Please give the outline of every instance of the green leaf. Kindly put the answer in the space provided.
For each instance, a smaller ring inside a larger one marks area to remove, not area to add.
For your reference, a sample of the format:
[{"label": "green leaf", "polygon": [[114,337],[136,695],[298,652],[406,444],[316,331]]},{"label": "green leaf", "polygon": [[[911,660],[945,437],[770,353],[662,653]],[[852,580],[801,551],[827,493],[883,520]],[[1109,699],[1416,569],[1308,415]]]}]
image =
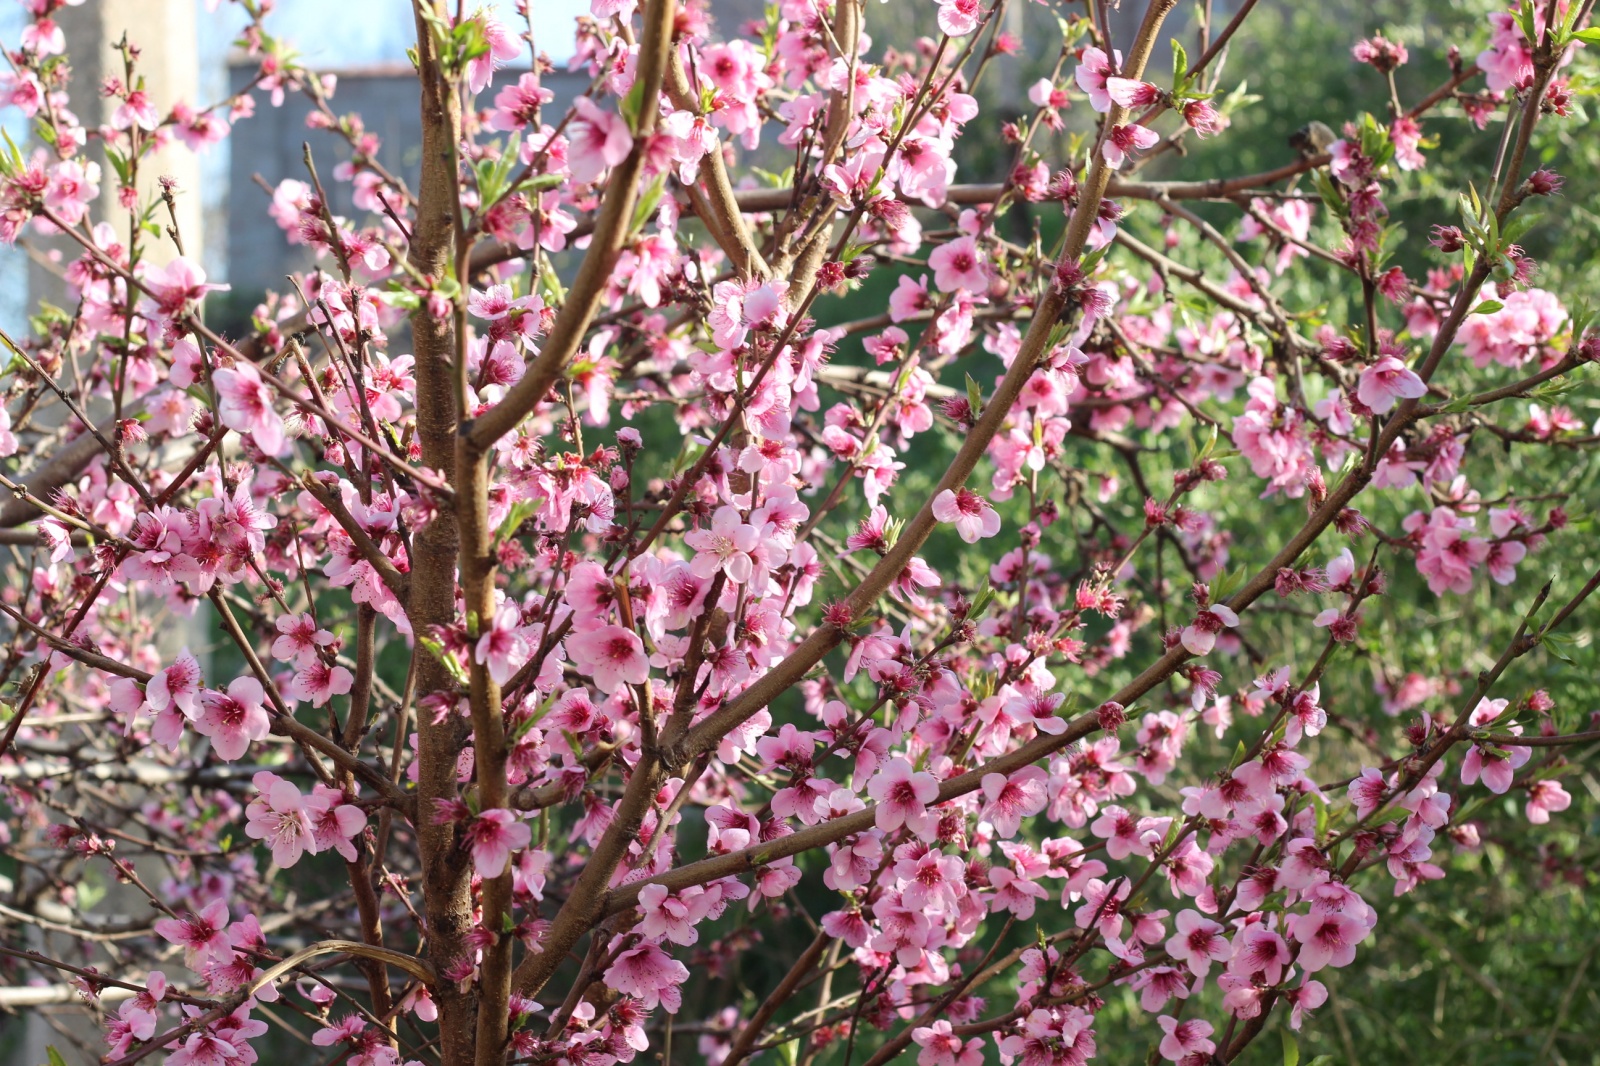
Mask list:
[{"label": "green leaf", "polygon": [[1224,572],[1212,581],[1210,589],[1210,603],[1221,603],[1243,586],[1247,578],[1246,568],[1242,565],[1231,572]]},{"label": "green leaf", "polygon": [[1535,44],[1537,39],[1534,4],[1531,0],[1523,0],[1515,17],[1518,24],[1523,33],[1526,40],[1529,44]]},{"label": "green leaf", "polygon": [[629,233],[633,234],[641,231],[648,220],[654,213],[662,198],[666,177],[665,173],[657,176],[640,196],[634,210]]},{"label": "green leaf", "polygon": [[1093,250],[1084,256],[1081,262],[1080,268],[1084,277],[1088,278],[1109,252],[1112,245],[1108,242]]},{"label": "green leaf", "polygon": [[454,656],[446,652],[441,643],[428,637],[418,636],[417,640],[452,676],[459,683],[464,683],[468,680],[466,673]]},{"label": "green leaf", "polygon": [[48,1045],[47,1052],[49,1066],[67,1066],[66,1060],[54,1045]]},{"label": "green leaf", "polygon": [[1289,1030],[1285,1029],[1281,1031],[1283,1050],[1283,1066],[1298,1066],[1300,1055],[1298,1044],[1296,1039]]},{"label": "green leaf", "polygon": [[532,500],[522,500],[515,503],[496,531],[494,538],[495,543],[502,542],[515,533],[525,520],[536,512],[543,501],[542,497]]},{"label": "green leaf", "polygon": [[3,137],[6,148],[5,152],[0,155],[0,172],[8,176],[14,176],[22,171],[24,167],[20,151],[12,139],[8,131],[0,129],[0,137]]},{"label": "green leaf", "polygon": [[643,81],[636,79],[628,94],[619,102],[619,110],[627,122],[630,130],[633,134],[638,135],[640,114],[643,97]]},{"label": "green leaf", "polygon": [[1590,27],[1583,30],[1578,31],[1572,35],[1574,39],[1590,44],[1600,45],[1600,27]]},{"label": "green leaf", "polygon": [[1469,314],[1492,314],[1503,309],[1504,305],[1500,302],[1495,300],[1485,300],[1473,309]]},{"label": "green leaf", "polygon": [[1515,243],[1535,225],[1540,221],[1541,215],[1537,212],[1519,212],[1502,230],[1501,239],[1502,247]]},{"label": "green leaf", "polygon": [[564,180],[560,174],[536,174],[517,185],[513,192],[529,192],[540,193],[559,186]]},{"label": "green leaf", "polygon": [[966,618],[972,621],[979,621],[995,600],[995,593],[989,580],[986,576],[983,583],[974,596]]},{"label": "green leaf", "polygon": [[1173,66],[1172,89],[1174,94],[1182,93],[1185,87],[1186,77],[1189,65],[1186,51],[1179,41],[1175,37],[1171,41],[1173,56]]},{"label": "green leaf", "polygon": [[970,374],[966,374],[966,389],[970,412],[970,417],[977,418],[983,407],[981,387]]}]

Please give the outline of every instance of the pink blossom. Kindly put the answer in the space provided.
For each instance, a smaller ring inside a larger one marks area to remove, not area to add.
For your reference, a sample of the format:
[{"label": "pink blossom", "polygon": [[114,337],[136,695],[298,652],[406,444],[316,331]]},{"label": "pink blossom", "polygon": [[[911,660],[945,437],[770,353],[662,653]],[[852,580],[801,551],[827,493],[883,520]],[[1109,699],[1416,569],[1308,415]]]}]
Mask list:
[{"label": "pink blossom", "polygon": [[263,739],[270,733],[270,720],[264,706],[265,694],[259,682],[254,677],[240,677],[230,683],[226,693],[206,691],[200,695],[204,710],[195,722],[196,731],[210,738],[218,756],[227,761],[239,759],[245,754],[250,742]]},{"label": "pink blossom", "polygon": [[944,1019],[937,1019],[930,1026],[914,1028],[911,1033],[912,1039],[921,1049],[917,1057],[917,1066],[982,1066],[984,1040],[976,1038],[964,1041],[961,1036],[954,1034],[951,1023]]},{"label": "pink blossom", "polygon": [[489,674],[496,684],[503,686],[534,651],[520,634],[521,612],[515,604],[507,602],[497,610],[488,629],[480,636],[474,651],[474,661],[486,665]]},{"label": "pink blossom", "polygon": [[507,132],[527,127],[533,123],[541,106],[554,100],[554,95],[550,90],[542,87],[537,73],[525,73],[520,76],[516,84],[503,87],[495,96],[489,123],[492,129]]},{"label": "pink blossom", "polygon": [[603,975],[606,986],[639,999],[648,1011],[662,1005],[670,1013],[676,1014],[681,1004],[681,991],[678,987],[690,977],[687,968],[672,958],[657,944],[647,941],[619,954]]},{"label": "pink blossom", "polygon": [[111,119],[111,126],[115,129],[124,130],[134,126],[146,131],[154,131],[159,123],[159,117],[147,94],[142,89],[129,92],[114,110]]},{"label": "pink blossom", "polygon": [[260,771],[252,779],[258,795],[247,807],[246,834],[253,839],[262,840],[271,848],[274,862],[278,867],[286,869],[296,864],[303,853],[316,854],[319,850],[307,809],[306,799],[292,783],[267,771]]},{"label": "pink blossom", "polygon": [[603,111],[589,97],[579,96],[574,104],[576,116],[568,127],[569,144],[568,157],[573,180],[579,183],[593,182],[607,169],[621,163],[633,147],[633,138],[623,118],[614,112]]},{"label": "pink blossom", "polygon": [[685,535],[685,541],[697,553],[691,564],[692,572],[699,578],[710,578],[720,569],[734,584],[749,582],[753,569],[751,554],[761,540],[758,531],[745,522],[737,509],[724,505],[714,512],[710,529],[696,529]]},{"label": "pink blossom", "polygon": [[891,832],[908,824],[916,833],[928,824],[927,805],[937,801],[939,790],[938,781],[932,774],[914,770],[911,763],[903,757],[896,757],[889,760],[868,785],[868,794],[876,803],[875,823],[880,830]]},{"label": "pink blossom", "polygon": [[1182,631],[1181,638],[1184,647],[1192,654],[1199,656],[1208,655],[1215,645],[1217,633],[1238,625],[1238,616],[1224,604],[1214,604],[1200,611],[1193,622]]},{"label": "pink blossom", "polygon": [[982,17],[982,10],[979,0],[941,0],[937,19],[940,30],[952,37],[963,37],[972,33],[980,24]]},{"label": "pink blossom", "polygon": [[52,166],[49,171],[49,182],[44,199],[45,204],[67,223],[75,224],[83,220],[88,211],[89,204],[99,196],[100,167],[92,161],[65,160]]},{"label": "pink blossom", "polygon": [[162,267],[152,267],[144,270],[143,283],[154,303],[152,312],[168,319],[176,318],[185,313],[193,303],[201,299],[207,292],[227,290],[230,286],[206,283],[204,270],[183,256],[178,256]]},{"label": "pink blossom", "polygon": [[318,658],[319,649],[329,648],[337,642],[334,634],[325,629],[319,629],[310,613],[297,615],[283,615],[276,619],[275,627],[280,635],[275,639],[271,649],[272,656],[281,661],[292,662],[299,667],[307,666]]},{"label": "pink blossom", "polygon": [[170,707],[182,712],[186,718],[193,720],[201,714],[200,698],[203,684],[199,663],[185,647],[171,665],[156,673],[146,686],[145,699],[154,710],[163,711]]},{"label": "pink blossom", "polygon": [[1104,113],[1110,110],[1112,104],[1107,85],[1109,77],[1113,76],[1123,60],[1120,51],[1115,51],[1115,62],[1100,48],[1091,46],[1084,49],[1075,72],[1075,79],[1080,89],[1088,94],[1091,105],[1095,111]]},{"label": "pink blossom", "polygon": [[154,931],[172,943],[184,949],[186,967],[197,972],[210,963],[223,963],[232,957],[233,949],[226,932],[229,922],[229,913],[225,900],[214,900],[188,919],[166,918],[157,920],[153,925]]},{"label": "pink blossom", "polygon": [[1147,827],[1129,811],[1116,804],[1108,804],[1101,807],[1099,816],[1091,823],[1090,828],[1094,835],[1106,840],[1107,855],[1114,860],[1124,859],[1133,854],[1150,855],[1150,845],[1146,838]]},{"label": "pink blossom", "polygon": [[953,523],[962,539],[970,544],[999,533],[1001,520],[997,512],[983,497],[963,487],[955,491],[947,489],[940,492],[934,499],[932,506],[933,517],[942,522]]},{"label": "pink blossom", "polygon": [[1159,102],[1161,98],[1161,91],[1155,86],[1145,82],[1118,77],[1108,77],[1105,82],[1107,94],[1114,103],[1126,108],[1148,107]]},{"label": "pink blossom", "polygon": [[1102,142],[1101,153],[1107,164],[1114,169],[1120,168],[1128,153],[1152,147],[1160,141],[1160,135],[1152,129],[1135,123],[1115,125],[1111,128]]},{"label": "pink blossom", "polygon": [[250,437],[264,454],[275,457],[284,454],[286,443],[282,420],[273,408],[273,395],[255,367],[247,362],[240,362],[229,368],[218,369],[212,375],[219,397],[219,416],[224,425]]},{"label": "pink blossom", "polygon": [[1224,927],[1191,909],[1185,909],[1176,916],[1174,934],[1166,943],[1167,952],[1174,960],[1185,964],[1196,977],[1203,978],[1207,975],[1212,961],[1226,961],[1233,952],[1233,946],[1224,935]]},{"label": "pink blossom", "polygon": [[644,684],[649,676],[649,662],[638,634],[624,627],[612,624],[572,634],[566,638],[565,644],[574,664],[591,678],[596,687],[609,694],[624,686]]},{"label": "pink blossom", "polygon": [[974,236],[967,235],[938,247],[929,257],[929,266],[935,270],[934,281],[940,290],[946,292],[962,290],[977,292],[986,291],[988,281],[984,257],[979,253]]},{"label": "pink blossom", "polygon": [[988,877],[990,886],[995,890],[990,902],[992,911],[1008,911],[1019,920],[1028,920],[1035,913],[1037,901],[1049,898],[1050,894],[1045,887],[1011,869],[1001,866],[990,867]]},{"label": "pink blossom", "polygon": [[1247,926],[1235,939],[1233,956],[1228,961],[1228,972],[1248,976],[1260,974],[1268,984],[1276,984],[1281,980],[1285,967],[1291,962],[1291,953],[1287,944],[1279,934],[1261,924]]},{"label": "pink blossom", "polygon": [[345,801],[346,793],[317,783],[314,787],[312,798],[304,806],[311,825],[313,838],[318,851],[333,849],[348,862],[355,862],[358,854],[351,841],[366,825],[366,815],[359,807]]},{"label": "pink blossom", "polygon": [[483,812],[469,824],[465,832],[465,841],[471,850],[474,866],[478,873],[485,879],[499,877],[505,872],[512,852],[527,847],[531,840],[531,831],[528,825],[518,820],[514,812],[504,809],[490,809]]},{"label": "pink blossom", "polygon": [[469,90],[474,93],[480,93],[491,84],[494,71],[503,63],[517,58],[521,51],[519,38],[493,16],[486,13],[481,13],[472,17],[480,24],[487,49],[470,60],[467,67]]},{"label": "pink blossom", "polygon": [[1382,414],[1392,409],[1398,400],[1419,398],[1425,394],[1427,389],[1421,378],[1396,357],[1386,355],[1361,373],[1356,396],[1375,413]]},{"label": "pink blossom", "polygon": [[651,884],[641,888],[638,899],[643,918],[638,928],[647,937],[664,938],[681,945],[697,943],[698,935],[694,925],[706,917],[713,900],[705,891],[697,887],[691,887],[680,893],[673,893],[663,885]]},{"label": "pink blossom", "polygon": [[1569,807],[1572,801],[1571,797],[1556,779],[1543,779],[1528,783],[1528,798],[1525,808],[1525,815],[1530,823],[1542,825],[1548,823],[1551,813],[1563,811]]},{"label": "pink blossom", "polygon": [[1046,790],[1047,776],[1038,767],[1027,767],[1008,777],[997,773],[986,774],[982,780],[982,792],[986,801],[984,814],[1001,838],[1013,837],[1020,827],[1023,818],[1033,816],[1043,810],[1049,800]]},{"label": "pink blossom", "polygon": [[1314,911],[1312,913],[1291,915],[1288,920],[1290,935],[1302,945],[1296,960],[1306,973],[1313,973],[1327,966],[1342,967],[1349,965],[1354,960],[1357,945],[1369,935],[1371,929],[1348,914],[1336,912],[1323,913]]},{"label": "pink blossom", "polygon": [[318,658],[296,671],[290,686],[291,693],[296,700],[306,700],[318,707],[325,705],[332,696],[349,694],[353,681],[353,674],[343,666],[329,665]]},{"label": "pink blossom", "polygon": [[1164,1059],[1175,1062],[1184,1061],[1188,1055],[1210,1056],[1216,1049],[1215,1043],[1209,1038],[1214,1030],[1210,1023],[1200,1019],[1188,1019],[1181,1021],[1163,1014],[1156,1019],[1165,1035],[1159,1044],[1159,1052]]}]

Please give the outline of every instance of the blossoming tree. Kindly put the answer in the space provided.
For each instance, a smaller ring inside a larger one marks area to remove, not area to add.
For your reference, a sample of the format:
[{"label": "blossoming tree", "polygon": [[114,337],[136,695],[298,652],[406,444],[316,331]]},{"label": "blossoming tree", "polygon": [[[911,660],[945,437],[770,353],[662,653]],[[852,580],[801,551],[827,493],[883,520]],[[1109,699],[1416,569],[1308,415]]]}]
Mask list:
[{"label": "blossoming tree", "polygon": [[[415,0],[421,172],[412,182],[380,164],[376,139],[271,31],[265,0],[239,0],[258,74],[237,97],[156,106],[127,44],[123,78],[72,86],[54,0],[27,0],[29,19],[0,87],[37,136],[0,157],[0,236],[65,244],[70,301],[3,342],[5,714],[0,753],[11,874],[1,955],[30,978],[49,971],[103,1011],[107,1062],[253,1063],[279,1026],[352,1065],[739,1061],[781,1047],[790,1061],[1081,1064],[1097,1055],[1097,1018],[1113,995],[1137,1000],[1150,1053],[1190,1065],[1236,1059],[1276,1016],[1293,1031],[1328,998],[1322,971],[1351,966],[1382,929],[1377,902],[1444,877],[1435,847],[1480,843],[1485,796],[1516,797],[1535,825],[1567,807],[1563,753],[1596,737],[1542,691],[1499,693],[1511,664],[1569,638],[1600,573],[1529,588],[1531,554],[1571,536],[1560,492],[1476,453],[1485,441],[1584,458],[1584,427],[1553,391],[1583,378],[1600,338],[1516,243],[1563,181],[1529,152],[1570,114],[1594,0],[1534,2],[1494,17],[1475,63],[1452,50],[1446,82],[1404,96],[1405,47],[1378,35],[1353,45],[1353,73],[1388,87],[1389,111],[1307,128],[1273,171],[1147,181],[1141,171],[1227,129],[1239,95],[1220,62],[1255,0],[1216,25],[1202,2],[1172,40],[1162,30],[1178,0],[1149,0],[1134,35],[1116,40],[1104,3],[1058,3],[1053,60],[1001,137],[1010,157],[997,184],[956,182],[981,83],[1022,43],[1002,30],[1009,0],[917,0],[938,32],[905,51],[880,46],[861,0],[781,0],[763,22],[719,40],[694,2],[595,0],[572,61],[594,80],[568,108],[556,108],[531,16],[520,28],[439,0]],[[273,190],[271,217],[318,262],[231,332],[207,323],[209,283],[176,225],[171,183],[144,197],[151,151],[179,142],[198,152],[293,92],[351,153],[329,179],[351,185],[358,218],[337,216],[315,165]],[[1397,583],[1427,597],[1488,596],[1520,622],[1480,663],[1407,672],[1401,650],[1372,640]],[[1433,136],[1483,136],[1485,166],[1440,201],[1426,278],[1409,277],[1384,202],[1427,166]],[[698,985],[756,942],[797,945],[755,999],[717,1003]],[[126,882],[147,913],[110,931],[82,907],[76,883],[92,867]],[[113,98],[108,126],[80,125],[73,91]],[[1323,301],[1297,307],[1281,282],[1294,271],[1316,277]],[[204,656],[180,645],[170,618],[221,641]],[[71,952],[38,951],[33,933],[67,936]]]}]

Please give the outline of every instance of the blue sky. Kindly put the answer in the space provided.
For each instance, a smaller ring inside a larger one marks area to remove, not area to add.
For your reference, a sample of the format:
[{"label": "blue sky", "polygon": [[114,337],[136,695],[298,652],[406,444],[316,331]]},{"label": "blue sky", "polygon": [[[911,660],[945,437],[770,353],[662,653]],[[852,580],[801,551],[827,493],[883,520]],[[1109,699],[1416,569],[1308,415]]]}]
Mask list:
[{"label": "blue sky", "polygon": [[[415,35],[410,0],[279,0],[266,25],[280,36],[295,43],[306,61],[315,66],[343,67],[402,60]],[[572,18],[589,10],[588,0],[530,0],[536,13],[534,25],[550,27],[551,39],[537,44],[555,60],[567,59]],[[196,0],[201,25],[199,39],[202,63],[225,54],[228,44],[246,19],[233,5],[224,4],[216,14],[205,13],[203,0]],[[520,26],[512,0],[480,0],[468,3],[468,8],[492,7],[509,25]]]}]

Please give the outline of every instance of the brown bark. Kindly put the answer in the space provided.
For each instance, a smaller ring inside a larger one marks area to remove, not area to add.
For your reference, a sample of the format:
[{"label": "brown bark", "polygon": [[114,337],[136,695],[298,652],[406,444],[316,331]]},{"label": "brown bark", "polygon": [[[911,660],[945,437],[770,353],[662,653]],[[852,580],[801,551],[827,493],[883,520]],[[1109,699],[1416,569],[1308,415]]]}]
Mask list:
[{"label": "brown bark", "polygon": [[[470,868],[456,856],[456,827],[432,824],[436,800],[457,798],[456,759],[465,739],[465,725],[454,715],[436,726],[429,714],[418,715],[419,753],[417,832],[422,860],[424,913],[428,925],[426,955],[440,972],[467,952],[462,939],[471,927]],[[408,260],[419,273],[443,280],[450,272],[454,249],[456,192],[455,149],[461,130],[460,104],[442,71],[432,29],[424,17],[424,3],[441,18],[448,14],[440,0],[416,0],[417,47],[421,88],[422,156],[418,212]],[[423,465],[440,472],[453,469],[457,411],[454,393],[454,330],[451,320],[432,317],[425,302],[411,319],[417,384],[416,417]],[[414,628],[420,635],[428,625],[448,625],[455,620],[457,528],[450,515],[440,514],[414,534],[408,607]],[[444,981],[433,991],[438,1004],[442,1060],[446,1066],[467,1066],[474,1061],[476,995],[460,993],[453,982]],[[418,696],[455,689],[454,679],[436,658],[418,646],[416,675]]]}]

